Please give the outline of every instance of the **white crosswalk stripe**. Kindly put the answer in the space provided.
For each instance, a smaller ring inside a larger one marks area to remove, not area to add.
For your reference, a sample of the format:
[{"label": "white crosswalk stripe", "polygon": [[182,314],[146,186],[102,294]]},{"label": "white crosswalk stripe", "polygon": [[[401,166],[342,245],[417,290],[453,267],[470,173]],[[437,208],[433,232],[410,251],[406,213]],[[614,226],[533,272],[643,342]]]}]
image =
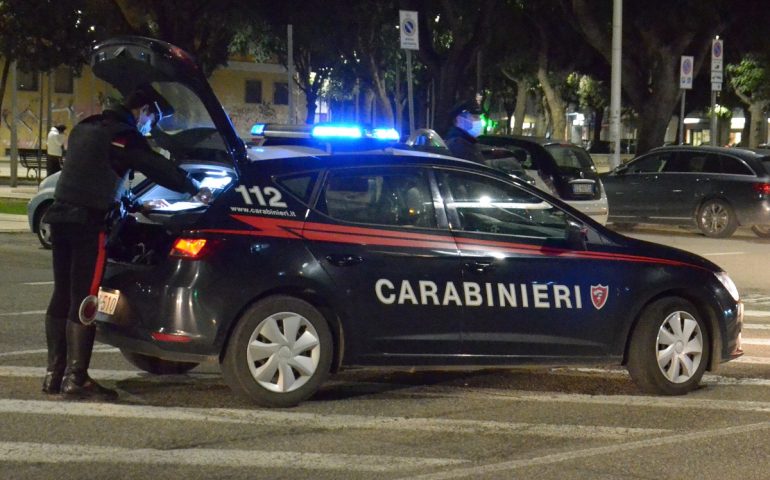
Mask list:
[{"label": "white crosswalk stripe", "polygon": [[0,462],[35,463],[71,463],[78,462],[120,464],[171,465],[218,467],[236,467],[329,470],[339,470],[365,472],[390,472],[429,467],[442,467],[466,463],[463,459],[406,457],[402,456],[342,454],[278,451],[190,448],[165,450],[144,448],[136,449],[87,445],[70,445],[21,442],[0,442]]}]

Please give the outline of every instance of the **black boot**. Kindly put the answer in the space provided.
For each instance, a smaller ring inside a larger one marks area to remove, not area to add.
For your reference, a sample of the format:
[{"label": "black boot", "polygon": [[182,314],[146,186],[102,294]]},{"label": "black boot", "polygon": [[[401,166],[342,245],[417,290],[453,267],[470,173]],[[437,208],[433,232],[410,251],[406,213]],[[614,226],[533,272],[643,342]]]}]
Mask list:
[{"label": "black boot", "polygon": [[67,365],[61,385],[61,391],[66,398],[78,399],[112,400],[118,397],[117,392],[100,385],[88,376],[87,371],[89,366],[95,334],[95,327],[82,325],[68,320],[66,329],[68,360]]},{"label": "black boot", "polygon": [[46,315],[45,320],[45,327],[48,355],[47,371],[43,382],[42,391],[48,394],[56,394],[60,393],[62,379],[66,365],[67,355],[66,326],[67,322],[67,318],[57,318],[50,315]]}]

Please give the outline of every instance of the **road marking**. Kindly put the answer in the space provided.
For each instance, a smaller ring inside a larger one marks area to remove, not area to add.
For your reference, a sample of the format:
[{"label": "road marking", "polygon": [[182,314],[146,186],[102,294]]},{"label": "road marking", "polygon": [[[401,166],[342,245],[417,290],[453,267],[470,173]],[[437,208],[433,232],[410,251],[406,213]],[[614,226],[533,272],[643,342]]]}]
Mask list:
[{"label": "road marking", "polygon": [[770,429],[770,422],[760,422],[760,423],[698,431],[689,433],[677,434],[666,437],[634,441],[620,444],[569,451],[537,457],[469,467],[463,467],[448,471],[409,477],[412,480],[441,480],[465,477],[472,477],[476,478],[490,474],[504,472],[521,468],[559,463],[588,457],[613,454],[645,448],[669,445],[689,444],[694,441],[708,440],[718,437],[733,435],[740,435],[752,432]]},{"label": "road marking", "polygon": [[755,317],[763,317],[770,316],[770,311],[758,310],[744,310],[744,316]]},{"label": "road marking", "polygon": [[[0,353],[0,357],[11,357],[42,354],[47,354],[47,349],[33,349],[31,350],[27,350],[8,352],[4,352]],[[95,345],[92,350],[93,352],[106,353],[111,353],[120,352],[120,349],[107,345]]]},{"label": "road marking", "polygon": [[147,448],[136,449],[117,447],[105,447],[94,445],[71,445],[19,442],[0,442],[0,460],[7,462],[25,463],[66,463],[81,462],[85,464],[102,463],[116,464],[114,463],[154,465],[216,466],[234,468],[261,468],[358,471],[373,472],[388,472],[414,469],[444,467],[467,463],[465,459],[404,457],[399,456],[320,453],[281,451],[187,448],[163,450]]},{"label": "road marking", "polygon": [[770,339],[742,339],[741,342],[742,345],[750,345],[769,346],[770,344]]},{"label": "road marking", "polygon": [[736,359],[730,361],[730,363],[755,364],[753,365],[770,365],[770,358],[766,357],[743,356]]},{"label": "road marking", "polygon": [[28,315],[41,315],[46,313],[46,311],[44,310],[38,310],[36,311],[15,312],[5,313],[0,313],[0,316],[9,316]]},{"label": "road marking", "polygon": [[686,409],[770,413],[770,402],[743,401],[676,397],[668,396],[600,395],[576,394],[553,392],[536,392],[520,390],[477,388],[464,387],[460,388],[431,386],[429,392],[427,387],[419,387],[390,392],[389,395],[422,396],[429,398],[470,398],[484,400],[494,400],[514,402],[567,403],[585,404],[626,407],[640,407],[670,409]]},{"label": "road marking", "polygon": [[[770,330],[770,324],[762,324],[744,323],[743,325],[743,329],[746,330]],[[768,315],[770,315],[770,312],[768,312]]]},{"label": "road marking", "polygon": [[535,435],[554,438],[575,438],[579,439],[600,438],[610,440],[621,440],[634,436],[659,435],[671,432],[664,429],[565,424],[544,424],[457,419],[379,416],[321,414],[267,410],[223,409],[203,409],[124,405],[108,403],[76,403],[47,401],[0,399],[0,412],[7,414],[58,415],[89,417],[98,417],[227,423],[321,429],[325,430],[364,429],[473,434],[496,434]]},{"label": "road marking", "polygon": [[705,253],[700,255],[705,256],[716,256],[735,255],[742,255],[746,252],[742,252],[738,251],[740,252],[725,252]]},{"label": "road marking", "polygon": [[33,286],[44,285],[52,285],[55,283],[52,281],[41,281],[39,282],[26,282],[21,284],[24,285]]}]

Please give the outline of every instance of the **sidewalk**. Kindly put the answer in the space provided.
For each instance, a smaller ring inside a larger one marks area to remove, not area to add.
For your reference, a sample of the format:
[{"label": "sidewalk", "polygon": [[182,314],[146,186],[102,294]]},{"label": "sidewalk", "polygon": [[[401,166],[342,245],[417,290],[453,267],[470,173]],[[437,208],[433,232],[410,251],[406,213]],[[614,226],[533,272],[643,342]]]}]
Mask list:
[{"label": "sidewalk", "polygon": [[[35,195],[38,189],[36,180],[30,180],[25,177],[25,169],[20,167],[18,182],[16,187],[10,187],[10,172],[9,163],[0,157],[0,199],[10,199],[27,201]],[[27,215],[16,215],[0,213],[0,233],[17,232],[30,232]]]}]

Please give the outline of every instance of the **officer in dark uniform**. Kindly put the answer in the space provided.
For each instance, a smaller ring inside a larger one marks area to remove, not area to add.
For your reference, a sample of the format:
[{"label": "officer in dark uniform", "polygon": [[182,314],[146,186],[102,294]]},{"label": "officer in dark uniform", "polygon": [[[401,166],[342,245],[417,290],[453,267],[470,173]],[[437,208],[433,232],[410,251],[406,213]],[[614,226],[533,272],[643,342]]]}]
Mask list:
[{"label": "officer in dark uniform", "polygon": [[444,139],[453,156],[473,161],[484,164],[484,158],[477,146],[478,142],[476,137],[482,133],[483,127],[483,123],[481,117],[482,112],[478,104],[474,99],[457,104],[450,112],[450,116],[452,120],[453,124],[449,129]]},{"label": "officer in dark uniform", "polygon": [[199,189],[198,183],[164,157],[153,151],[144,136],[163,114],[160,105],[164,105],[163,99],[150,86],[133,92],[119,105],[87,118],[74,127],[69,137],[67,161],[56,186],[53,203],[43,220],[50,224],[53,255],[54,289],[46,315],[45,326],[48,351],[48,366],[42,389],[47,394],[63,393],[67,398],[91,398],[108,399],[117,397],[117,393],[100,385],[87,375],[95,334],[95,326],[80,324],[79,311],[81,303],[100,283],[104,267],[106,218],[119,202],[122,187],[131,170],[138,170],[157,183],[172,190],[196,195],[198,200],[208,204],[211,193],[207,188]]}]

